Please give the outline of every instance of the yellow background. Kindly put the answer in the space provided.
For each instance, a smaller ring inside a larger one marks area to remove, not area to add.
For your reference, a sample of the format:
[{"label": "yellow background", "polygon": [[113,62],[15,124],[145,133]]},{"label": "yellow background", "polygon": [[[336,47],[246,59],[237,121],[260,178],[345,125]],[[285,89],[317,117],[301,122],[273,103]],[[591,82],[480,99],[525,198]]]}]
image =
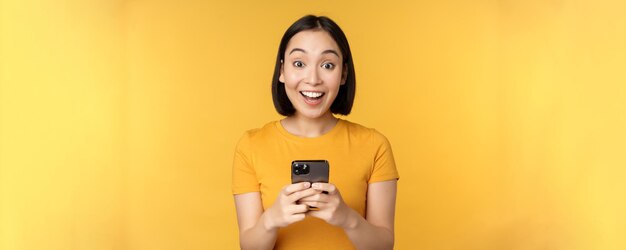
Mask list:
[{"label": "yellow background", "polygon": [[230,186],[231,161],[235,144],[242,132],[279,118],[271,102],[270,81],[279,40],[286,28],[299,17],[309,13],[332,16],[347,33],[356,63],[358,86],[355,108],[348,119],[382,131],[392,143],[401,177],[397,205],[396,249],[626,249],[626,54],[626,4],[622,1],[531,0],[471,1],[264,1],[0,0],[0,250],[42,249],[237,249],[237,226]]}]

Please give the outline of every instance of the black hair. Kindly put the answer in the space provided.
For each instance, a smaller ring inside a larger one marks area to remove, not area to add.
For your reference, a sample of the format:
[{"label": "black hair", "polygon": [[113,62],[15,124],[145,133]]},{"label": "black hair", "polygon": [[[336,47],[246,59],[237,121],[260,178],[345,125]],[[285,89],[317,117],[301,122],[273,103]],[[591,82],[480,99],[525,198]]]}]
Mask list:
[{"label": "black hair", "polygon": [[355,96],[355,90],[356,86],[354,66],[349,45],[346,36],[339,26],[332,20],[328,17],[322,16],[307,15],[299,19],[288,28],[282,37],[278,51],[272,83],[272,91],[273,103],[278,113],[285,116],[293,115],[296,111],[286,93],[284,83],[279,81],[281,68],[287,45],[291,38],[299,32],[308,30],[321,29],[329,33],[330,35],[338,45],[342,54],[344,67],[347,72],[345,83],[341,85],[337,96],[330,107],[331,112],[335,114],[348,115],[351,111]]}]

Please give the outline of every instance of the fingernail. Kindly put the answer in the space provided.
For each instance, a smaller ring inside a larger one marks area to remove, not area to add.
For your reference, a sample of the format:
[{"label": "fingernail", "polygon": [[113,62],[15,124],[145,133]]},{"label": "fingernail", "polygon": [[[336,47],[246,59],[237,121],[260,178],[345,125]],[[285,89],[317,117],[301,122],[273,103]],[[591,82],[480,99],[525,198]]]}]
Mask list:
[{"label": "fingernail", "polygon": [[306,188],[310,187],[311,184],[308,182],[304,182],[304,187]]},{"label": "fingernail", "polygon": [[311,186],[314,188],[319,188],[319,184],[315,183]]}]

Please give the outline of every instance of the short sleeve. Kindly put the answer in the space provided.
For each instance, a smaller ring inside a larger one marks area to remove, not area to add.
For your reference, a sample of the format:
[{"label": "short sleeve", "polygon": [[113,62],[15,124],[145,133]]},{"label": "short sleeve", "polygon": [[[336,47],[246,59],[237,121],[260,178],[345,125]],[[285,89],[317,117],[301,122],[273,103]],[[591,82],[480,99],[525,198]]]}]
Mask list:
[{"label": "short sleeve", "polygon": [[396,179],[399,179],[399,175],[397,171],[393,154],[392,149],[390,143],[385,136],[378,132],[374,130],[372,145],[377,145],[371,177],[368,182],[369,183],[385,181]]},{"label": "short sleeve", "polygon": [[232,171],[232,190],[233,194],[239,194],[251,192],[257,192],[260,190],[254,167],[251,161],[251,149],[249,133],[245,133],[239,141],[236,147],[234,157]]}]

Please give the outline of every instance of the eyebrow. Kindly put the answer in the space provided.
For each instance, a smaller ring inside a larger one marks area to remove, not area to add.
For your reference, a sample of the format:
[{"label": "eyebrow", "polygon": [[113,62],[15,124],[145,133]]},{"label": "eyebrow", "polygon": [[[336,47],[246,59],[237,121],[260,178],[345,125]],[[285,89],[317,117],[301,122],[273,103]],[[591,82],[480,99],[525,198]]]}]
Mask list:
[{"label": "eyebrow", "polygon": [[[340,57],[338,53],[334,50],[330,49],[322,52],[321,54],[333,54],[337,56],[338,57]],[[298,48],[293,48],[289,53],[289,55],[293,53],[294,52],[299,51],[306,54],[307,53],[304,49]]]},{"label": "eyebrow", "polygon": [[326,50],[322,52],[322,54],[326,54],[330,53],[334,54],[338,57],[340,57],[338,53],[334,50],[330,49],[332,50]]},{"label": "eyebrow", "polygon": [[298,48],[295,48],[291,50],[289,54],[293,54],[291,53],[298,51],[305,53],[306,53],[306,51],[302,49]]}]

